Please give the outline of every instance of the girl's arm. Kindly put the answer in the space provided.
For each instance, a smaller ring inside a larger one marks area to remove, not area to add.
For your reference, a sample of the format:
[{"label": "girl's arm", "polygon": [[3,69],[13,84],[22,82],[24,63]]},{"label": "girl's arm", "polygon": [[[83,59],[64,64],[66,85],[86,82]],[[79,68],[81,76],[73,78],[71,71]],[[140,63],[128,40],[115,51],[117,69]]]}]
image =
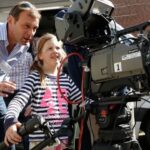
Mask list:
[{"label": "girl's arm", "polygon": [[8,107],[8,109],[5,118],[4,122],[6,133],[5,140],[5,144],[9,145],[8,144],[8,142],[15,144],[21,140],[22,139],[18,136],[17,131],[18,126],[19,122],[18,121],[18,117],[20,113],[28,102],[29,99],[32,94],[33,94],[34,88],[35,79],[34,74],[31,74],[26,80],[23,86],[13,99],[11,101]]},{"label": "girl's arm", "polygon": [[70,86],[69,91],[69,99],[74,100],[76,101],[81,100],[82,97],[81,92],[74,82],[70,77],[69,75],[69,83],[70,81],[69,88]]}]

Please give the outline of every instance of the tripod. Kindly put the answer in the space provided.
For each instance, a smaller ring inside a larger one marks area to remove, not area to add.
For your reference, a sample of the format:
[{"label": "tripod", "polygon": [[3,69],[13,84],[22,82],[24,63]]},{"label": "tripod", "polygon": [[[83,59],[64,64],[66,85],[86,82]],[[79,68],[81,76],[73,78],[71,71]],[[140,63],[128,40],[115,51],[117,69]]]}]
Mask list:
[{"label": "tripod", "polygon": [[133,140],[132,137],[132,132],[129,126],[127,125],[122,126],[122,125],[112,130],[100,130],[99,133],[99,138],[94,144],[92,150],[142,150],[140,146],[140,145],[137,140]]},{"label": "tripod", "polygon": [[[114,107],[110,109],[110,104],[114,102],[110,100],[108,104],[104,103],[104,105],[100,104],[96,109],[95,115],[97,122],[98,123],[100,127],[99,132],[99,138],[98,140],[94,142],[92,150],[142,150],[138,141],[134,139],[133,138],[133,131],[130,124],[131,118],[131,113],[129,109],[126,105],[126,102],[124,103],[120,101],[118,101],[122,104],[117,104],[116,101]],[[104,112],[105,110],[105,114]]]}]

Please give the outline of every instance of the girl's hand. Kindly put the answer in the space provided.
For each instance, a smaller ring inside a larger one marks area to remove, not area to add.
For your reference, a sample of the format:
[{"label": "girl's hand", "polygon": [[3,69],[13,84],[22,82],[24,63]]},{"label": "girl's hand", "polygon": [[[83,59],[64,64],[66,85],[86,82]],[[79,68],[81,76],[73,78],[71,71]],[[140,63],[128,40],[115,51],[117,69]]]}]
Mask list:
[{"label": "girl's hand", "polygon": [[22,137],[17,133],[17,129],[20,128],[21,124],[22,123],[18,122],[17,123],[12,125],[7,129],[5,134],[4,143],[8,146],[10,146],[10,144],[17,144],[22,141]]}]

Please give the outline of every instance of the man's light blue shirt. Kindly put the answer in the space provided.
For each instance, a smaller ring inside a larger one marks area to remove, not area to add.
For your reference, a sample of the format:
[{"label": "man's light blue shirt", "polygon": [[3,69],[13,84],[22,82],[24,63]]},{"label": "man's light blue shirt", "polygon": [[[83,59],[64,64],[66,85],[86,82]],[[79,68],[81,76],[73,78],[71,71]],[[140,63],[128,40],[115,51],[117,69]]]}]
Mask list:
[{"label": "man's light blue shirt", "polygon": [[0,23],[0,82],[4,80],[8,80],[16,82],[17,86],[17,88],[20,88],[22,85],[26,77],[28,76],[30,67],[32,62],[32,58],[31,54],[27,52],[27,51],[29,47],[29,43],[28,45],[24,45],[16,44],[14,48],[13,49],[10,54],[8,53],[7,48],[8,44],[7,31],[7,24],[5,23]]}]

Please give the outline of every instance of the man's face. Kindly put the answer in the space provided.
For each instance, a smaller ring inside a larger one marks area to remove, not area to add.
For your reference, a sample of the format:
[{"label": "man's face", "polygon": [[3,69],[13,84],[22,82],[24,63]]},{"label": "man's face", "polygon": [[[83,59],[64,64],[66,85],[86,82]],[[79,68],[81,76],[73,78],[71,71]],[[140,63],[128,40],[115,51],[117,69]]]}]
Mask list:
[{"label": "man's face", "polygon": [[29,11],[22,11],[20,15],[18,20],[16,21],[12,16],[12,23],[11,21],[12,25],[12,30],[15,42],[20,44],[25,45],[31,41],[33,37],[36,32],[36,31],[39,26],[39,19],[37,18],[32,17],[29,15]]}]

